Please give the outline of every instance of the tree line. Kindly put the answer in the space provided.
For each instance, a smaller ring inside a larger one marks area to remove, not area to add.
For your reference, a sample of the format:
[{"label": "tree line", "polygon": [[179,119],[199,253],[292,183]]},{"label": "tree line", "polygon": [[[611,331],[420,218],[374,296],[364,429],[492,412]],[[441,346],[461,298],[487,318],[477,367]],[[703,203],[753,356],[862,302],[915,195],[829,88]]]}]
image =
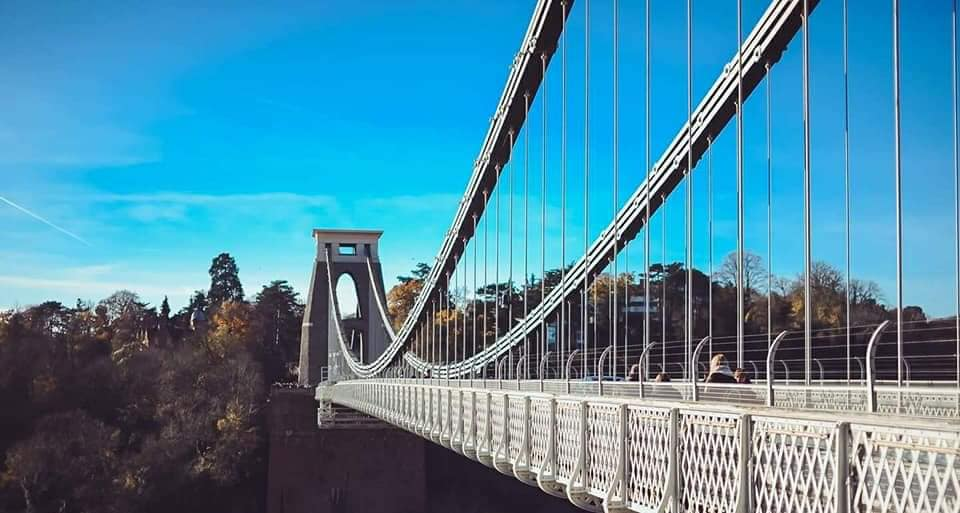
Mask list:
[{"label": "tree line", "polygon": [[0,312],[0,401],[5,411],[0,417],[0,511],[49,512],[76,512],[263,511],[266,470],[265,406],[270,382],[291,380],[295,376],[299,334],[304,306],[287,281],[272,281],[249,299],[245,297],[235,260],[225,252],[212,260],[210,288],[195,292],[187,306],[173,314],[165,297],[159,308],[147,304],[134,292],[121,290],[96,303],[78,300],[72,307],[53,301],[22,309]]},{"label": "tree line", "polygon": [[[685,337],[687,269],[684,263],[652,264],[647,272],[604,273],[596,276],[588,290],[588,337],[592,344],[605,345],[611,340],[613,312],[616,307],[618,332],[634,345],[643,339],[647,307],[653,340],[678,341]],[[448,330],[453,338],[467,339],[467,357],[472,351],[472,339],[476,336],[478,349],[491,343],[528,310],[538,305],[544,292],[548,294],[561,283],[562,273],[568,269],[548,269],[543,276],[532,275],[523,283],[507,281],[480,286],[476,289],[455,289],[442,292],[436,301],[440,306],[434,324],[444,336],[434,338],[433,347],[421,340],[419,354],[444,354],[443,341]],[[745,253],[743,272],[743,321],[745,334],[804,330],[804,275],[785,277],[768,274],[762,258],[752,253]],[[813,331],[846,326],[848,297],[850,323],[854,326],[875,324],[895,317],[895,310],[887,307],[879,286],[875,282],[856,279],[847,280],[841,271],[823,261],[812,264],[810,284],[812,296],[811,320]],[[737,334],[737,270],[736,253],[730,253],[711,276],[697,268],[691,268],[693,332],[699,339],[711,330],[716,338],[731,337]],[[428,265],[420,262],[410,275],[397,277],[399,283],[388,292],[387,301],[390,318],[395,327],[400,325],[409,313],[430,269]],[[583,293],[568,298],[566,308],[568,313],[564,323],[568,340],[577,340],[582,329]],[[904,322],[926,321],[923,308],[908,305],[904,310]],[[650,304],[645,304],[648,287]]]}]

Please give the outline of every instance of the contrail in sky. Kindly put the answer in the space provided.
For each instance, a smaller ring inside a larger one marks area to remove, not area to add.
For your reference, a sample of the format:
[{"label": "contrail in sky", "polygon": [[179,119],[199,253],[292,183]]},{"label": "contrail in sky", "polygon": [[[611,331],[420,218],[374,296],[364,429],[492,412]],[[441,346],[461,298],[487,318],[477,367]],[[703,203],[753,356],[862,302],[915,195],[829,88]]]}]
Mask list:
[{"label": "contrail in sky", "polygon": [[2,196],[0,196],[0,201],[1,201],[41,222],[86,245],[90,246],[89,242],[77,235],[57,225],[37,214],[17,204]]}]

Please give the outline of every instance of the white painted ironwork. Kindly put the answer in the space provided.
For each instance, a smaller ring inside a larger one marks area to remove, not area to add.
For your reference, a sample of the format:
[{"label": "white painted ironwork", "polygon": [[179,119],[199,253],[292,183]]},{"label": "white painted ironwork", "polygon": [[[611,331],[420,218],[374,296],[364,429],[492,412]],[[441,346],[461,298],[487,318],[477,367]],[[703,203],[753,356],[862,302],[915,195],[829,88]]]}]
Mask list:
[{"label": "white painted ironwork", "polygon": [[[688,511],[845,513],[854,511],[910,513],[960,513],[960,425],[954,420],[754,408],[609,397],[601,399],[520,391],[503,392],[410,379],[345,381],[325,387],[323,398],[380,418],[439,443],[438,426],[463,424],[464,448],[474,436],[477,451],[462,450],[502,472],[591,511],[679,512]],[[444,409],[443,404],[459,394],[464,406]],[[778,393],[778,402],[791,394]]]}]

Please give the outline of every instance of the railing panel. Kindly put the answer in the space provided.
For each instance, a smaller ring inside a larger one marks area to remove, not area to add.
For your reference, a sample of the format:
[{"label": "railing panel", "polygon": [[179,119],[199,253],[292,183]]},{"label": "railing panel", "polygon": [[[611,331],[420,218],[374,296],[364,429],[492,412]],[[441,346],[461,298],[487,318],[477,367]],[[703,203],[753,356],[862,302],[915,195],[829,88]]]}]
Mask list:
[{"label": "railing panel", "polygon": [[448,389],[440,389],[439,400],[440,405],[439,410],[440,429],[442,434],[449,435],[450,429],[449,421],[450,419],[449,411],[450,403],[450,394],[453,393],[451,389],[447,388]]},{"label": "railing panel", "polygon": [[766,402],[766,388],[761,385],[723,384],[712,384],[698,383],[699,401],[711,404],[723,403],[732,404],[757,405],[764,405]]},{"label": "railing panel", "polygon": [[960,436],[957,430],[949,431],[908,430],[900,428],[852,424],[851,431],[850,495],[854,506],[851,511],[914,513],[957,513],[960,509]]},{"label": "railing panel", "polygon": [[530,447],[531,455],[531,460],[530,464],[532,469],[540,471],[546,459],[549,446],[550,436],[550,399],[539,397],[532,397],[530,404],[531,421],[530,430],[531,443]]},{"label": "railing panel", "polygon": [[595,396],[599,395],[599,385],[597,382],[583,381],[572,381],[570,384],[570,394],[574,395],[591,396]]},{"label": "railing panel", "polygon": [[477,412],[476,410],[477,427],[478,453],[481,455],[489,455],[493,449],[487,428],[489,420],[489,407],[488,409],[489,392],[478,392],[476,399]]},{"label": "railing panel", "polygon": [[680,480],[680,492],[681,504],[684,511],[734,512],[740,484],[739,465],[740,453],[739,416],[734,414],[711,413],[681,410],[679,424]]},{"label": "railing panel", "polygon": [[461,446],[463,439],[463,433],[462,433],[464,417],[463,416],[463,397],[465,394],[461,388],[452,392],[452,421],[453,425],[451,428],[452,433],[451,438],[452,443],[456,446]]},{"label": "railing panel", "polygon": [[557,480],[564,484],[569,484],[572,478],[581,444],[580,431],[581,427],[580,402],[572,400],[557,400],[556,411],[556,432],[558,467]]},{"label": "railing panel", "polygon": [[471,448],[476,448],[476,427],[473,404],[474,402],[474,390],[463,391],[462,398],[463,426],[463,441],[466,447]]},{"label": "railing panel", "polygon": [[500,453],[503,441],[504,431],[508,427],[504,425],[504,410],[507,406],[506,404],[507,398],[506,394],[496,393],[491,393],[490,399],[490,408],[491,436],[491,449],[492,453]]},{"label": "railing panel", "polygon": [[619,425],[619,405],[607,403],[592,403],[587,404],[587,443],[586,464],[587,488],[591,493],[602,497],[611,485],[617,466],[618,429]]},{"label": "railing panel", "polygon": [[508,408],[508,427],[509,431],[508,435],[509,451],[508,456],[511,463],[516,464],[522,451],[524,425],[526,421],[524,407],[524,396],[512,395],[507,396]]},{"label": "railing panel", "polygon": [[644,383],[644,389],[645,397],[653,399],[672,401],[677,401],[688,400],[692,398],[692,391],[689,383],[672,382],[666,383]]},{"label": "railing panel", "polygon": [[628,503],[633,509],[656,508],[660,503],[668,487],[671,453],[670,412],[669,408],[656,408],[637,406],[629,406],[627,418],[627,469]]},{"label": "railing panel", "polygon": [[752,434],[753,492],[756,511],[787,513],[799,512],[820,513],[832,513],[837,511],[836,497],[837,473],[835,456],[837,448],[837,423],[770,417],[754,417]]},{"label": "railing panel", "polygon": [[431,391],[431,436],[439,437],[441,426],[441,417],[440,413],[441,403],[441,388],[436,388]]},{"label": "railing panel", "polygon": [[898,392],[894,390],[877,391],[878,413],[898,414],[927,417],[957,417],[960,398],[957,391],[913,390],[909,387],[904,387],[899,394],[902,407],[898,410]]}]

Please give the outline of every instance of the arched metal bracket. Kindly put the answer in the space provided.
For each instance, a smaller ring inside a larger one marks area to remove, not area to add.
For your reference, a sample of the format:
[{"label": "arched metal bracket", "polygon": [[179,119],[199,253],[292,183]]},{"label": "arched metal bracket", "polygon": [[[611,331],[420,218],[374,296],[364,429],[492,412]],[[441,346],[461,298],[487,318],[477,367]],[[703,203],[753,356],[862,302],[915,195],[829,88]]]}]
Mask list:
[{"label": "arched metal bracket", "polygon": [[659,343],[656,340],[647,344],[647,346],[643,348],[638,360],[638,371],[639,393],[640,398],[644,397],[643,383],[645,379],[644,370],[645,366],[644,365],[645,359],[648,358],[650,350]]},{"label": "arched metal bracket", "polygon": [[[503,402],[501,423],[502,427],[502,432],[500,438],[493,456],[493,465],[496,470],[506,475],[513,476],[513,469],[509,459],[509,445],[510,435],[509,412],[509,395],[503,392],[500,397]],[[492,416],[492,409],[488,414]]]},{"label": "arched metal bracket", "polygon": [[[523,425],[520,448],[517,460],[513,465],[513,471],[514,475],[518,480],[527,485],[536,487],[538,486],[537,477],[530,469],[530,462],[531,458],[530,454],[531,436],[530,429],[531,423],[526,420]],[[524,419],[530,419],[530,396],[524,394],[523,399],[523,411]],[[509,397],[506,405],[509,407]],[[510,429],[508,424],[505,429]]]},{"label": "arched metal bracket", "polygon": [[875,388],[876,375],[875,360],[875,356],[876,350],[883,333],[892,322],[889,320],[884,320],[874,331],[870,337],[866,352],[867,393],[868,407],[868,411],[872,413],[877,413],[877,400]]},{"label": "arched metal bracket", "polygon": [[[521,379],[521,368],[525,369],[524,370],[524,379],[530,379],[527,371],[526,364],[529,355],[525,354],[519,358],[515,370],[515,378],[518,383]],[[517,389],[519,390],[519,384]]]},{"label": "arched metal bracket", "polygon": [[547,451],[539,472],[537,474],[537,484],[541,490],[550,495],[560,498],[567,498],[565,486],[557,482],[556,478],[558,465],[557,466],[556,405],[556,399],[551,397],[548,403],[549,412],[548,437]]},{"label": "arched metal bracket", "polygon": [[711,337],[709,335],[702,338],[697,345],[693,353],[690,364],[691,373],[692,400],[696,402],[699,398],[699,393],[697,385],[697,375],[696,377],[697,362],[704,346],[710,341]]},{"label": "arched metal bracket", "polygon": [[613,346],[607,346],[601,354],[599,358],[596,366],[596,370],[598,383],[598,395],[603,396],[603,367],[606,359],[612,351]]},{"label": "arched metal bracket", "polygon": [[586,458],[587,442],[586,438],[587,426],[587,404],[585,400],[578,403],[579,409],[579,446],[577,458],[570,479],[570,483],[566,490],[568,500],[576,506],[581,509],[595,513],[600,513],[602,509],[601,500],[588,492],[586,486],[587,475],[586,468]]},{"label": "arched metal bracket", "polygon": [[544,392],[544,382],[546,369],[549,359],[549,358],[552,353],[551,351],[546,351],[544,355],[542,356],[538,365],[538,378],[540,382],[539,386],[540,392]]},{"label": "arched metal bracket", "polygon": [[767,406],[773,406],[775,402],[774,393],[774,373],[775,355],[780,345],[787,335],[789,331],[785,330],[777,335],[768,349],[766,368]]},{"label": "arched metal bracket", "polygon": [[565,368],[566,392],[569,394],[571,390],[570,383],[571,374],[572,368],[572,364],[576,355],[582,350],[578,349],[572,351],[568,357]]}]

